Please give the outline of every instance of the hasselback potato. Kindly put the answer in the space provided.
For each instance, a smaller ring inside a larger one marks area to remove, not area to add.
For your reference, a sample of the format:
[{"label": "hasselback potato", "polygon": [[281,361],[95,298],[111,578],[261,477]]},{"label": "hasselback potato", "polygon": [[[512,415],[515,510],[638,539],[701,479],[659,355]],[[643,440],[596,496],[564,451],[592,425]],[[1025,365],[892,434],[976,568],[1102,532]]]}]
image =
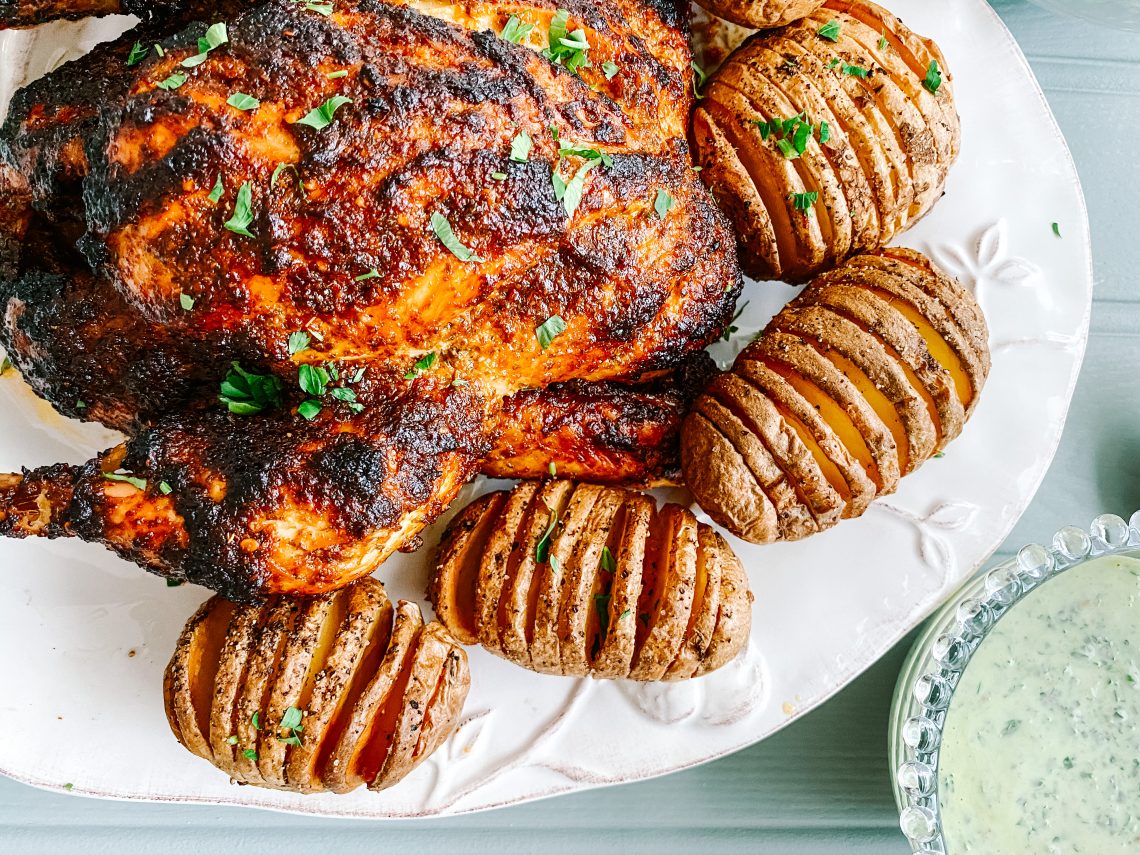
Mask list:
[{"label": "hasselback potato", "polygon": [[542,673],[642,680],[676,680],[703,675],[730,661],[747,642],[751,621],[751,595],[743,568],[723,538],[680,505],[667,504],[658,510],[651,497],[623,489],[558,480],[520,482],[512,491],[488,493],[468,505],[447,527],[437,553],[429,595],[439,618],[462,643],[476,643],[519,665]]},{"label": "hasselback potato", "polygon": [[853,254],[882,246],[929,211],[941,194],[948,171],[959,150],[960,129],[945,61],[936,44],[915,35],[890,13],[867,0],[829,0],[821,8],[789,26],[755,34],[739,47],[708,82],[693,117],[692,138],[702,177],[737,227],[743,271],[755,278],[803,281]]},{"label": "hasselback potato", "polygon": [[892,248],[854,257],[841,267],[818,277],[771,321],[760,337],[739,354],[731,370],[716,379],[694,405],[682,428],[682,465],[685,481],[700,506],[716,521],[743,539],[758,543],[801,538],[834,525],[841,518],[859,516],[874,498],[895,490],[899,477],[917,468],[959,434],[976,403],[990,367],[985,319],[973,295],[916,251]]},{"label": "hasselback potato", "polygon": [[813,12],[823,4],[825,0],[699,0],[699,5],[718,16],[738,25],[755,28],[774,27],[788,24]]},{"label": "hasselback potato", "polygon": [[327,790],[344,793],[364,784],[379,791],[400,781],[454,731],[470,684],[466,653],[438,622],[424,623],[417,605],[402,601],[394,608],[379,582],[367,577],[331,594],[306,597],[275,596],[260,606],[236,605],[215,595],[187,622],[165,674],[164,691],[168,721],[176,738],[193,753],[209,761],[237,782],[306,793]]}]

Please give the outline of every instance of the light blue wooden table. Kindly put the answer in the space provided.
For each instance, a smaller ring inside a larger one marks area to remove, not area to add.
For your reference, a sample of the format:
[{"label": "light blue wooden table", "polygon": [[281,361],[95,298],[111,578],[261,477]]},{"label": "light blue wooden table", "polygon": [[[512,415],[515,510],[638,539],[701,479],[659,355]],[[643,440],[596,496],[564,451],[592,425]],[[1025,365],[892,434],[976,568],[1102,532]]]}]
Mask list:
[{"label": "light blue wooden table", "polygon": [[[103,802],[45,793],[0,778],[0,853],[162,853],[253,853],[360,852],[557,853],[749,853],[753,855],[902,855],[909,851],[897,828],[886,765],[886,719],[895,676],[909,642],[904,642],[835,699],[764,743],[704,767],[646,783],[602,790],[459,819],[384,825],[316,820],[247,810]],[[1025,51],[1070,144],[1083,181],[1091,219],[1097,286],[1091,339],[1082,376],[1059,453],[1037,497],[999,555],[1068,523],[1084,524],[1103,509],[1126,515],[1140,506],[1140,278],[1137,249],[1140,244],[1140,158],[1135,147],[1140,128],[1140,38],[1051,15],[1021,0],[992,0]]]}]

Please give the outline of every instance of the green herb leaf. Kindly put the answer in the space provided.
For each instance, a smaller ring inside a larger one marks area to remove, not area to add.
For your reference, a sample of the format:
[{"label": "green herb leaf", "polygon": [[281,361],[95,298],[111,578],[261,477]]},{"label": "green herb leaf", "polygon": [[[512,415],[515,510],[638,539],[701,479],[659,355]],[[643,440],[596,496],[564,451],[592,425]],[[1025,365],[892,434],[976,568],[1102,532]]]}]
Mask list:
[{"label": "green herb leaf", "polygon": [[511,15],[499,35],[502,39],[512,43],[519,44],[527,37],[534,28],[534,24],[528,24],[524,23],[515,15]]},{"label": "green herb leaf", "polygon": [[604,546],[601,554],[600,565],[601,569],[607,573],[614,574],[617,568],[617,563],[611,551],[608,546]]},{"label": "green herb leaf", "polygon": [[147,486],[147,480],[126,474],[114,472],[103,472],[103,478],[110,481],[127,483],[139,490],[145,490]]},{"label": "green herb leaf", "polygon": [[942,74],[937,60],[931,60],[929,65],[922,85],[932,94],[937,94],[942,82]]},{"label": "green herb leaf", "polygon": [[253,727],[257,730],[261,731],[260,716],[260,711],[255,711],[251,716],[250,720]]},{"label": "green herb leaf", "polygon": [[[556,171],[551,175],[559,179],[554,185],[556,197],[561,199],[568,216],[572,217],[580,203],[584,193],[586,177],[590,170],[602,161],[590,159],[580,166],[568,183],[563,181]],[[558,194],[561,186],[561,195]]]},{"label": "green herb leaf", "polygon": [[733,316],[728,327],[722,336],[723,341],[728,342],[731,340],[731,336],[737,332],[739,328],[734,324],[739,318],[750,301],[746,300],[736,311]]},{"label": "green herb leaf", "polygon": [[437,360],[437,354],[433,351],[420,358],[414,365],[405,375],[405,379],[413,379],[423,372],[431,369],[435,364]]},{"label": "green herb leaf", "polygon": [[531,137],[524,131],[520,131],[512,140],[511,147],[510,160],[517,162],[527,162],[533,143]]},{"label": "green herb leaf", "polygon": [[654,209],[659,219],[664,220],[668,213],[675,206],[675,201],[667,191],[660,187],[657,191],[654,205]]},{"label": "green herb leaf", "polygon": [[432,231],[444,246],[457,258],[465,262],[481,262],[485,260],[480,257],[460,241],[453,231],[447,219],[436,211],[431,215],[430,222]]},{"label": "green herb leaf", "polygon": [[563,332],[564,332],[567,326],[563,319],[557,315],[553,315],[542,324],[536,328],[536,337],[542,350],[547,349],[555,338]]},{"label": "green herb leaf", "polygon": [[535,550],[535,559],[536,563],[540,564],[544,563],[549,555],[552,542],[552,537],[558,522],[558,516],[556,511],[547,506],[549,514],[549,521],[546,529],[536,545]]},{"label": "green herb leaf", "polygon": [[224,185],[222,180],[222,176],[219,172],[214,186],[208,196],[209,201],[216,204],[221,198],[224,192]]},{"label": "green herb leaf", "polygon": [[227,104],[236,109],[243,111],[248,111],[253,110],[260,106],[260,100],[243,92],[235,92],[228,97]]},{"label": "green herb leaf", "polygon": [[700,100],[705,97],[700,91],[703,87],[707,79],[707,74],[700,65],[691,60],[691,67],[695,75],[693,81],[693,92],[696,99]]},{"label": "green herb leaf", "polygon": [[161,58],[165,56],[165,51],[160,44],[156,43],[153,46],[157,56]]},{"label": "green herb leaf", "polygon": [[338,94],[312,110],[295,124],[310,126],[316,130],[322,130],[330,124],[337,110],[342,106],[352,103],[352,99]]},{"label": "green herb leaf", "polygon": [[310,2],[306,2],[303,10],[315,12],[323,16],[327,17],[332,15],[334,11],[334,6],[332,3]]},{"label": "green herb leaf", "polygon": [[347,77],[349,73],[347,70],[342,69],[342,70],[333,71],[333,72],[326,73],[326,79],[332,80],[337,79],[341,79]]},{"label": "green herb leaf", "polygon": [[149,47],[144,47],[140,42],[136,41],[133,46],[128,56],[127,61],[128,67],[136,65],[144,59],[149,52]]},{"label": "green herb leaf", "polygon": [[572,73],[577,74],[580,68],[591,66],[586,54],[589,48],[584,30],[580,29],[568,32],[569,11],[560,8],[552,18],[548,31],[548,47],[542,51],[542,55],[556,64],[563,65]]},{"label": "green herb leaf", "polygon": [[181,587],[186,581],[178,578],[167,577],[165,581],[168,588]]},{"label": "green herb leaf", "polygon": [[77,400],[75,404],[75,408],[79,410],[84,410],[87,408],[87,404],[82,400]]},{"label": "green herb leaf", "polygon": [[282,717],[280,725],[281,729],[293,731],[300,729],[303,716],[302,711],[293,706],[287,708]]},{"label": "green herb leaf", "polygon": [[69,792],[73,790],[74,786],[74,784],[69,782],[70,783],[65,783],[63,786],[64,789]]},{"label": "green herb leaf", "polygon": [[250,182],[243,182],[237,193],[234,210],[231,218],[224,223],[224,227],[234,233],[253,238],[253,234],[248,231],[248,226],[254,221],[251,209],[252,193]]},{"label": "green herb leaf", "polygon": [[781,153],[788,159],[796,159],[801,155],[787,139],[781,138],[776,141],[777,146]]},{"label": "green herb leaf", "polygon": [[867,68],[853,65],[843,62],[841,65],[841,72],[846,75],[851,76],[855,76],[865,80],[868,77],[870,72]]},{"label": "green herb leaf", "polygon": [[331,390],[331,396],[335,399],[347,403],[355,403],[357,399],[356,393],[353,389],[345,387],[338,387]]},{"label": "green herb leaf", "polygon": [[10,360],[6,355],[0,361],[0,376],[2,376],[6,371],[12,367],[12,364]]},{"label": "green herb leaf", "polygon": [[329,372],[322,366],[310,364],[304,364],[298,367],[298,382],[301,389],[308,394],[318,398],[324,395],[326,391],[331,378]]},{"label": "green herb leaf", "polygon": [[810,212],[813,206],[818,199],[819,195],[818,191],[808,191],[801,193],[793,193],[790,197],[793,201],[794,209],[801,212]]},{"label": "green herb leaf", "polygon": [[238,742],[238,738],[236,734],[235,735],[231,735],[226,739],[227,744],[232,745],[236,745]]},{"label": "green herb leaf", "polygon": [[308,349],[311,343],[311,337],[307,332],[301,331],[290,333],[287,342],[289,356],[291,356]]},{"label": "green herb leaf", "polygon": [[164,495],[170,495],[173,490],[171,486],[168,482],[164,481],[160,481],[158,486],[160,492]]},{"label": "green herb leaf", "polygon": [[198,39],[197,45],[199,53],[182,61],[181,66],[188,68],[192,68],[204,63],[212,50],[228,42],[227,25],[223,22],[219,22],[210,26],[203,37]]},{"label": "green herb leaf", "polygon": [[771,124],[764,120],[752,120],[753,124],[755,124],[759,131],[762,140],[766,141],[772,132],[773,129]]},{"label": "green herb leaf", "polygon": [[266,409],[279,407],[282,403],[283,382],[273,374],[263,375],[247,372],[235,361],[220,386],[219,400],[227,406],[229,412],[238,415],[249,415],[259,413]]},{"label": "green herb leaf", "polygon": [[505,181],[508,177],[506,173],[498,172],[492,172],[490,177],[494,180],[499,181]]},{"label": "green herb leaf", "polygon": [[319,401],[311,399],[307,399],[298,406],[297,413],[303,418],[309,421],[313,420],[322,411],[322,406]]},{"label": "green herb leaf", "polygon": [[300,736],[296,734],[291,735],[286,737],[277,736],[276,738],[278,742],[290,745],[298,746],[303,745]]},{"label": "green herb leaf", "polygon": [[179,302],[182,309],[186,311],[192,310],[195,304],[195,299],[190,295],[183,293],[181,293],[179,297]]},{"label": "green herb leaf", "polygon": [[253,761],[257,761],[258,757],[256,750],[251,748],[242,750],[242,755],[247,759]]},{"label": "green herb leaf", "polygon": [[379,278],[380,274],[377,268],[372,268],[366,273],[354,277],[354,282],[360,282],[369,280],[375,278]]},{"label": "green herb leaf", "polygon": [[593,599],[595,608],[599,622],[599,633],[601,638],[604,639],[608,633],[609,623],[609,606],[611,598],[610,594],[599,594],[594,595]]},{"label": "green herb leaf", "polygon": [[174,72],[164,80],[156,84],[158,88],[170,91],[177,89],[185,83],[188,78],[185,74],[178,72]]},{"label": "green herb leaf", "polygon": [[607,80],[612,80],[620,71],[619,65],[611,61],[602,62],[601,68]]},{"label": "green herb leaf", "polygon": [[560,143],[559,154],[559,158],[574,156],[589,160],[600,160],[607,168],[612,167],[613,163],[612,156],[606,153],[594,148],[572,144],[568,145]]},{"label": "green herb leaf", "polygon": [[837,19],[832,19],[817,29],[817,33],[819,37],[832,42],[837,42],[841,31],[841,26]]},{"label": "green herb leaf", "polygon": [[828,122],[824,121],[821,121],[819,127],[819,142],[822,144],[827,142],[830,138],[830,128]]},{"label": "green herb leaf", "polygon": [[280,175],[287,169],[297,169],[292,163],[279,163],[275,168],[271,176],[270,184],[271,188],[275,187]]},{"label": "green herb leaf", "polygon": [[878,42],[878,47],[880,51],[886,50],[888,47],[888,41],[885,35],[885,32],[883,32]]},{"label": "green herb leaf", "polygon": [[1061,236],[1059,225],[1057,222],[1053,222],[1051,228],[1052,226],[1052,231],[1056,237],[1060,238]]},{"label": "green herb leaf", "polygon": [[627,608],[619,615],[618,620],[624,619],[631,615],[631,609]]}]

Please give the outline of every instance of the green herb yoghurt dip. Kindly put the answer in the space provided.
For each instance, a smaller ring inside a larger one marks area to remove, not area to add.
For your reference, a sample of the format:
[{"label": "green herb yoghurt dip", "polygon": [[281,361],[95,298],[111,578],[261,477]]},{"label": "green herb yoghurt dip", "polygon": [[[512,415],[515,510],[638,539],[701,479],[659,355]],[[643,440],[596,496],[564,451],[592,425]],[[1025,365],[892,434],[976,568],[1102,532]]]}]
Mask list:
[{"label": "green herb yoghurt dip", "polygon": [[949,703],[938,760],[938,798],[947,855],[1047,855],[1140,853],[1140,559],[1108,555],[1070,569],[1043,583],[1001,617],[973,654]]}]

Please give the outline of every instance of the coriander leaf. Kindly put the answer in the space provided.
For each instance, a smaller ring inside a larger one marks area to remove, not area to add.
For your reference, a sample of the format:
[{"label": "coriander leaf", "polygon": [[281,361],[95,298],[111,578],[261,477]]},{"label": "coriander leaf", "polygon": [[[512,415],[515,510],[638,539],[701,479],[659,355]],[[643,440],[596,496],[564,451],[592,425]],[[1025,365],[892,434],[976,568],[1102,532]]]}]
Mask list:
[{"label": "coriander leaf", "polygon": [[192,310],[196,301],[192,296],[181,292],[179,299],[180,305],[183,310],[188,311]]},{"label": "coriander leaf", "polygon": [[0,361],[0,376],[2,376],[6,371],[12,367],[12,364],[10,360],[6,355]]},{"label": "coriander leaf", "polygon": [[566,330],[567,326],[563,319],[558,315],[553,315],[542,324],[536,328],[536,337],[542,350],[547,349],[555,338]]},{"label": "coriander leaf", "polygon": [[497,181],[506,181],[508,177],[506,173],[498,172],[492,172],[490,177]]},{"label": "coriander leaf", "polygon": [[552,183],[554,190],[556,199],[560,201],[564,198],[567,187],[566,183],[555,170],[552,174]]},{"label": "coriander leaf", "polygon": [[147,480],[126,474],[122,474],[115,472],[103,472],[103,478],[110,481],[127,483],[139,490],[145,490],[147,486]]},{"label": "coriander leaf", "polygon": [[607,80],[611,80],[621,71],[618,65],[611,61],[602,62],[601,68]]},{"label": "coriander leaf", "polygon": [[542,51],[542,55],[556,64],[563,65],[571,72],[576,74],[580,68],[591,66],[586,54],[589,48],[585,33],[581,28],[568,33],[568,24],[569,14],[567,10],[559,9],[551,20],[548,31],[548,47]]},{"label": "coriander leaf", "polygon": [[377,268],[372,268],[366,273],[354,277],[354,282],[360,282],[380,277],[380,274]]},{"label": "coriander leaf", "polygon": [[776,142],[777,146],[781,153],[788,159],[796,159],[801,155],[787,139],[780,138]]},{"label": "coriander leaf", "polygon": [[311,337],[307,332],[301,331],[290,333],[287,343],[289,356],[291,356],[308,349],[311,343]]},{"label": "coriander leaf", "polygon": [[[590,159],[580,166],[569,182],[565,182],[561,200],[568,216],[572,217],[580,203],[584,193],[586,177],[590,170],[596,166],[599,160]],[[557,196],[558,185],[555,186]],[[552,174],[557,176],[557,172]]]},{"label": "coriander leaf", "polygon": [[601,568],[605,573],[614,574],[617,568],[617,563],[611,551],[608,546],[604,546],[601,554],[600,563]]},{"label": "coriander leaf", "polygon": [[243,92],[235,92],[228,97],[227,102],[228,105],[242,111],[248,111],[253,110],[260,106],[260,100]]},{"label": "coriander leaf", "polygon": [[812,127],[810,124],[800,123],[793,133],[792,142],[794,149],[800,154],[804,153],[812,133]]},{"label": "coriander leaf", "polygon": [[557,525],[558,521],[558,515],[555,510],[547,506],[549,514],[549,522],[546,529],[536,545],[535,550],[535,561],[540,564],[545,562],[548,558],[552,542],[552,536]]},{"label": "coriander leaf", "polygon": [[841,65],[841,72],[848,76],[855,76],[865,80],[869,75],[869,69],[862,67],[853,65],[843,62]]},{"label": "coriander leaf", "polygon": [[568,146],[560,143],[559,154],[559,158],[574,156],[590,160],[599,160],[608,168],[613,166],[613,159],[611,155],[594,148],[582,146],[577,146],[572,144]]},{"label": "coriander leaf", "polygon": [[557,468],[556,464],[553,460],[548,463],[548,470],[552,478],[553,477],[557,477]]},{"label": "coriander leaf", "polygon": [[285,737],[276,737],[278,742],[290,745],[301,746],[302,742],[300,736],[296,734]]},{"label": "coriander leaf", "polygon": [[235,733],[235,735],[231,735],[226,739],[227,744],[232,745],[236,745],[238,742],[238,737]]},{"label": "coriander leaf", "polygon": [[164,481],[160,481],[158,486],[160,492],[164,495],[170,495],[173,490],[171,486],[168,482]]},{"label": "coriander leaf", "polygon": [[261,412],[265,409],[279,407],[282,402],[283,382],[273,374],[261,375],[245,371],[236,360],[220,385],[219,400],[226,405],[230,412],[237,415],[249,415]]},{"label": "coriander leaf", "polygon": [[271,188],[275,187],[279,177],[287,169],[292,169],[296,170],[296,167],[291,163],[279,163],[275,168],[271,176],[270,185]]},{"label": "coriander leaf", "polygon": [[87,409],[87,404],[82,400],[77,400],[75,404],[75,408],[79,410],[83,410]]},{"label": "coriander leaf", "polygon": [[237,194],[234,210],[231,218],[224,223],[224,227],[234,233],[253,238],[255,236],[247,230],[253,219],[251,208],[252,190],[249,182],[243,182]]},{"label": "coriander leaf", "polygon": [[795,210],[803,212],[809,212],[817,200],[819,195],[818,191],[809,191],[801,193],[793,193],[790,197],[793,201],[793,205]]},{"label": "coriander leaf", "polygon": [[224,192],[224,185],[222,180],[222,176],[219,172],[214,186],[208,195],[208,199],[215,204],[219,201]]},{"label": "coriander leaf", "polygon": [[435,364],[437,360],[437,354],[433,351],[427,354],[417,361],[412,368],[405,375],[405,379],[413,379],[424,371],[430,370]]},{"label": "coriander leaf", "polygon": [[176,578],[167,577],[165,581],[168,588],[179,587],[184,584],[184,580]]},{"label": "coriander leaf", "polygon": [[534,28],[534,24],[525,24],[515,15],[511,15],[499,35],[502,39],[512,43],[519,44],[525,39]]},{"label": "coriander leaf", "polygon": [[260,716],[260,711],[255,711],[251,716],[250,720],[253,727],[257,730],[261,731],[261,726],[259,718]]},{"label": "coriander leaf", "polygon": [[357,401],[356,393],[353,389],[345,387],[339,387],[331,390],[331,396],[335,399],[347,403],[353,403]]},{"label": "coriander leaf", "polygon": [[830,128],[828,122],[824,121],[821,121],[819,127],[819,142],[822,144],[827,142],[830,138]]},{"label": "coriander leaf", "polygon": [[699,100],[705,97],[700,91],[707,79],[707,74],[700,65],[698,65],[695,61],[691,61],[690,65],[695,74],[693,82],[693,91],[695,98]]},{"label": "coriander leaf", "polygon": [[517,162],[527,162],[533,143],[531,137],[524,131],[520,131],[512,140],[511,147],[510,160]]},{"label": "coriander leaf", "polygon": [[242,750],[242,754],[247,760],[255,761],[259,758],[255,749],[250,748]]},{"label": "coriander leaf", "polygon": [[286,709],[283,715],[280,725],[281,729],[290,730],[295,730],[299,729],[302,721],[302,711],[296,707],[291,706]]},{"label": "coriander leaf", "polygon": [[1057,222],[1052,222],[1052,231],[1056,237],[1060,238],[1061,236],[1059,225]]},{"label": "coriander leaf", "polygon": [[609,626],[609,606],[611,598],[610,594],[595,594],[593,598],[599,622],[599,632],[602,639],[607,635]]},{"label": "coriander leaf", "polygon": [[192,68],[204,63],[212,50],[228,42],[228,34],[226,24],[221,21],[210,26],[203,37],[198,39],[197,45],[199,53],[182,61],[181,66],[188,68]]},{"label": "coriander leaf", "polygon": [[654,204],[654,209],[659,219],[664,220],[669,211],[673,208],[675,201],[667,191],[662,188],[658,188]]},{"label": "coriander leaf", "polygon": [[133,46],[127,58],[127,67],[133,66],[140,62],[146,57],[149,52],[149,47],[144,47],[140,42],[136,41]]},{"label": "coriander leaf", "polygon": [[322,366],[310,364],[302,364],[298,369],[298,384],[303,391],[312,396],[318,398],[324,395],[326,391],[331,378],[329,372]]},{"label": "coriander leaf", "polygon": [[342,69],[325,74],[326,78],[331,80],[335,79],[339,79],[347,77],[349,72]]},{"label": "coriander leaf", "polygon": [[188,78],[185,74],[178,72],[174,72],[168,76],[165,80],[155,84],[158,88],[170,91],[177,89],[185,83]]},{"label": "coriander leaf", "polygon": [[880,51],[888,49],[888,41],[885,35],[885,32],[883,32],[878,42],[878,47]]},{"label": "coriander leaf", "polygon": [[309,421],[313,420],[322,411],[322,406],[319,401],[311,399],[307,399],[298,406],[297,413],[303,418]]},{"label": "coriander leaf", "polygon": [[161,58],[165,56],[165,51],[160,44],[156,43],[153,45],[157,55]]},{"label": "coriander leaf", "polygon": [[430,222],[432,231],[444,246],[457,258],[465,262],[471,261],[480,262],[485,261],[462,243],[454,233],[447,219],[436,211],[431,215]]},{"label": "coriander leaf", "polygon": [[762,140],[766,141],[772,132],[773,127],[769,122],[762,120],[752,120],[753,124],[755,124],[759,131]]},{"label": "coriander leaf", "polygon": [[932,94],[937,94],[942,82],[942,74],[937,60],[931,60],[929,65],[922,85]]},{"label": "coriander leaf", "polygon": [[303,10],[315,12],[326,17],[331,16],[334,10],[334,6],[332,3],[306,2]]},{"label": "coriander leaf", "polygon": [[817,29],[817,33],[819,37],[832,42],[837,42],[841,31],[841,25],[836,19],[832,19]]},{"label": "coriander leaf", "polygon": [[316,130],[321,130],[325,128],[331,123],[335,113],[342,106],[352,103],[352,99],[338,94],[312,110],[295,124],[310,126]]}]

